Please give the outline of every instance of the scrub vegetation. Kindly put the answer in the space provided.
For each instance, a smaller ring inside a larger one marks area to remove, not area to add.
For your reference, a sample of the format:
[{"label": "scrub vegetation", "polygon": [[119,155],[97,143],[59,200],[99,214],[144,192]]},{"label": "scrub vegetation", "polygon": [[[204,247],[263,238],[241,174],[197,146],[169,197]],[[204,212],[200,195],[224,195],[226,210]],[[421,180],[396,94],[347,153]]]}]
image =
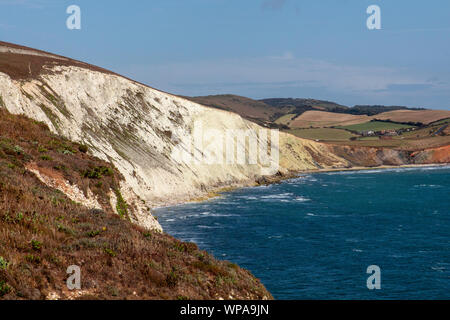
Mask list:
[{"label": "scrub vegetation", "polygon": [[[123,178],[112,165],[86,154],[87,148],[51,133],[45,125],[22,116],[12,115],[0,107],[0,299],[211,299],[270,299],[271,295],[256,278],[246,271],[229,262],[217,260],[194,244],[182,242],[168,235],[142,228],[121,217],[127,215],[128,205],[118,192],[117,209],[121,215],[116,214],[109,203],[108,191],[119,190],[119,181]],[[85,192],[90,189],[105,206],[106,210],[90,209],[69,199],[65,194],[42,183],[26,166],[31,163],[45,172],[61,176]],[[67,268],[73,264],[81,267],[81,290],[69,291],[66,286]]]}]

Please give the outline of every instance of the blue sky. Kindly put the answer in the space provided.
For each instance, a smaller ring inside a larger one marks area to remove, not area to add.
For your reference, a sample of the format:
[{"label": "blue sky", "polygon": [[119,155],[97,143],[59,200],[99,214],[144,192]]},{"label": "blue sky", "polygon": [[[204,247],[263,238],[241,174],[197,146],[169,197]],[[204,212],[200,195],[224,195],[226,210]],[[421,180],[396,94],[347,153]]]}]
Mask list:
[{"label": "blue sky", "polygon": [[[450,1],[446,0],[387,0],[191,0],[111,1],[97,0],[0,0],[0,39],[60,54],[101,66],[165,91],[185,95],[198,95],[230,93],[256,98],[281,97],[299,97],[332,100],[346,105],[365,104],[403,105],[441,109],[450,109]],[[366,26],[366,8],[373,3],[381,7],[382,30],[368,30]],[[82,30],[67,30],[66,25],[66,8],[73,4],[81,7]]]}]

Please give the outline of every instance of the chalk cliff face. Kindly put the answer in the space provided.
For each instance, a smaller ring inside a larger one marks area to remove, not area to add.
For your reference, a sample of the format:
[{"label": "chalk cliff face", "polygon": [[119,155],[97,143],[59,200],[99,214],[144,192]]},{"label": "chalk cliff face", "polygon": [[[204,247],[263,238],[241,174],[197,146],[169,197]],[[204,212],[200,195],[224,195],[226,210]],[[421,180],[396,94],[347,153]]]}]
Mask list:
[{"label": "chalk cliff face", "polygon": [[[214,109],[157,90],[96,67],[66,58],[35,50],[0,42],[0,106],[15,114],[24,114],[36,120],[45,122],[53,132],[89,146],[89,152],[96,157],[113,163],[125,178],[124,189],[129,198],[138,197],[149,207],[171,204],[202,197],[223,187],[251,185],[262,176],[310,169],[348,167],[352,165],[352,157],[343,148],[335,149],[329,146],[260,127],[231,112]],[[249,156],[258,154],[257,159],[241,161],[235,160],[244,154]],[[251,145],[250,141],[257,142],[257,147]],[[141,214],[141,220],[145,220],[145,214]],[[229,152],[232,156],[227,158]]]},{"label": "chalk cliff face", "polygon": [[[25,69],[25,74],[18,77],[11,71],[0,70],[0,94],[3,107],[13,114],[24,114],[36,120],[45,122],[51,130],[70,139],[88,145],[91,153],[104,160],[111,161],[124,176],[129,187],[150,206],[175,203],[202,196],[218,188],[250,184],[262,175],[273,175],[279,171],[311,169],[321,166],[346,166],[346,161],[331,154],[324,156],[321,164],[316,161],[311,153],[325,153],[323,145],[279,133],[277,146],[271,142],[276,133],[243,119],[239,115],[206,107],[173,95],[167,94],[111,73],[93,69],[80,63],[69,63],[63,58],[25,48],[14,48],[3,44],[0,51],[21,59]],[[244,161],[225,162],[225,157],[220,161],[207,161],[208,151],[214,159],[226,153],[226,139],[230,132],[235,135],[234,146],[237,153],[233,159],[238,157],[239,150],[251,154],[249,143],[238,137],[246,134],[260,145],[266,144],[272,148],[273,153],[265,163]],[[43,59],[55,59],[43,64],[40,70],[34,71],[33,59],[37,56]],[[275,153],[281,155],[280,160],[275,157]],[[27,63],[30,73],[26,75]],[[217,139],[221,135],[225,140]],[[186,155],[191,157],[186,161]]]}]

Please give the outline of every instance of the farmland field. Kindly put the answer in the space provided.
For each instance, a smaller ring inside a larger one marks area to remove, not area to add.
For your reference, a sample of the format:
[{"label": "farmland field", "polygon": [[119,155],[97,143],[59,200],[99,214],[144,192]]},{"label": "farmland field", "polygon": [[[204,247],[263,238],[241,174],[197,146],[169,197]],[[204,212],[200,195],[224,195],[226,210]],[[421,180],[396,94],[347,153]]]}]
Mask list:
[{"label": "farmland field", "polygon": [[274,122],[277,124],[283,124],[288,125],[292,118],[296,116],[296,114],[286,114],[279,118]]},{"label": "farmland field", "polygon": [[390,120],[396,122],[419,122],[424,124],[428,124],[442,119],[450,117],[450,111],[446,110],[421,110],[417,111],[407,110],[395,110],[397,111],[392,111],[379,114],[380,115],[373,116],[374,119],[385,120]]},{"label": "farmland field", "polygon": [[450,118],[446,118],[448,119],[445,119],[432,123],[432,125],[443,125],[449,123],[450,123]]},{"label": "farmland field", "polygon": [[[287,124],[292,128],[307,128],[336,127],[341,127],[366,123],[370,121],[382,120],[390,120],[390,121],[404,124],[413,123],[421,123],[427,125],[441,120],[444,121],[450,121],[450,111],[442,110],[399,110],[386,112],[371,116],[350,114],[311,110],[303,113],[293,120],[288,119],[293,115],[286,117],[282,117],[277,120],[277,122]],[[393,127],[387,127],[387,129],[393,129]]]},{"label": "farmland field", "polygon": [[333,144],[348,145],[352,146],[369,147],[378,147],[393,148],[403,150],[421,150],[431,148],[435,148],[443,146],[450,144],[450,136],[438,136],[434,137],[414,138],[409,139],[402,137],[395,137],[391,140],[367,140],[345,141],[333,141]]},{"label": "farmland field", "polygon": [[387,122],[379,121],[371,121],[363,123],[358,124],[343,126],[339,126],[335,128],[356,131],[360,132],[361,131],[370,131],[368,130],[377,131],[384,130],[397,129],[410,128],[414,128],[414,126],[396,123]]},{"label": "farmland field", "polygon": [[380,140],[378,136],[368,136],[366,137],[361,137],[357,139],[360,141],[376,141]]},{"label": "farmland field", "polygon": [[349,114],[328,112],[320,111],[307,111],[302,114],[290,122],[290,128],[306,128],[311,126],[314,127],[328,127],[340,125],[348,125],[362,123],[369,121],[370,117],[363,115],[353,115]]},{"label": "farmland field", "polygon": [[294,129],[287,131],[294,135],[301,138],[316,140],[335,141],[344,140],[348,140],[352,137],[356,137],[357,136],[345,130],[330,128],[317,128],[313,129]]}]

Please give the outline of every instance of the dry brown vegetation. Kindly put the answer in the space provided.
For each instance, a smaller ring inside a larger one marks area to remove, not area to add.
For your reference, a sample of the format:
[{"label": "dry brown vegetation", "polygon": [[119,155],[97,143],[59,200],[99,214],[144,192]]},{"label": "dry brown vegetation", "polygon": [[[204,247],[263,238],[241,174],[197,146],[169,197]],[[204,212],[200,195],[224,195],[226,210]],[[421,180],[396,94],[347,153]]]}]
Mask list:
[{"label": "dry brown vegetation", "polygon": [[395,122],[407,123],[409,122],[427,124],[446,118],[450,118],[450,111],[442,110],[420,110],[416,111],[408,110],[396,110],[398,111],[393,111],[382,113],[372,117],[374,119],[385,120],[389,120]]},{"label": "dry brown vegetation", "polygon": [[329,112],[321,111],[306,111],[289,123],[291,128],[304,128],[312,126],[315,127],[328,127],[335,126],[356,124],[365,122],[370,121],[370,117],[363,115],[356,115],[340,113]]},{"label": "dry brown vegetation", "polygon": [[185,97],[185,98],[203,105],[236,113],[245,118],[260,124],[267,122],[275,121],[279,117],[283,115],[287,111],[292,108],[278,108],[270,106],[261,101],[259,101],[244,97],[235,95],[215,95],[213,96]]},{"label": "dry brown vegetation", "polygon": [[0,52],[0,71],[7,74],[14,79],[21,79],[36,78],[41,74],[51,72],[46,66],[56,65],[67,66],[76,66],[105,73],[113,73],[105,69],[75,60],[52,54],[42,51],[22,46],[0,41],[0,47],[22,50],[30,54],[19,54],[7,52]]},{"label": "dry brown vegetation", "polygon": [[430,136],[421,138],[419,137],[415,137],[402,139],[402,137],[395,137],[389,140],[385,140],[376,138],[364,140],[348,141],[331,141],[329,142],[338,145],[343,145],[365,147],[390,148],[398,150],[402,150],[413,151],[422,150],[430,148],[437,148],[442,146],[446,146],[450,145],[450,136],[438,136],[432,137]]},{"label": "dry brown vegetation", "polygon": [[[25,165],[32,162],[41,167],[61,173],[68,180],[82,189],[91,188],[102,201],[106,201],[105,191],[116,186],[122,177],[111,165],[88,155],[84,147],[61,138],[51,133],[45,125],[21,116],[11,115],[0,107],[0,299],[43,299],[47,298],[110,299],[211,299],[223,298],[257,299],[272,298],[259,281],[248,272],[229,262],[217,260],[207,253],[198,249],[195,244],[181,242],[168,235],[146,230],[133,224],[108,210],[90,210],[68,199],[64,194],[41,183],[35,175],[26,170]],[[67,268],[71,265],[81,266],[82,292],[71,292],[66,289]]]},{"label": "dry brown vegetation", "polygon": [[420,110],[416,111],[410,110],[398,110],[396,111],[385,112],[374,116],[358,115],[319,111],[307,111],[296,118],[289,123],[290,128],[320,127],[345,126],[363,123],[373,120],[388,120],[400,123],[416,123],[429,124],[436,121],[447,118],[450,118],[450,111],[442,110]]}]

